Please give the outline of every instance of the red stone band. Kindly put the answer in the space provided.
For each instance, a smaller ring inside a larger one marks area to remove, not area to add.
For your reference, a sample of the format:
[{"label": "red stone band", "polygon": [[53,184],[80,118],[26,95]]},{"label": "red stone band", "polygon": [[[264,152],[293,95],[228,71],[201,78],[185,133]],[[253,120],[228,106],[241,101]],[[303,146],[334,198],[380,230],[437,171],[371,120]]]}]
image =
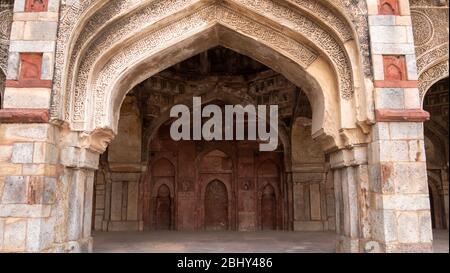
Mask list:
[{"label": "red stone band", "polygon": [[423,122],[429,120],[430,116],[429,112],[425,111],[421,109],[396,110],[386,109],[377,109],[376,112],[376,121],[381,122]]},{"label": "red stone band", "polygon": [[374,80],[374,87],[377,88],[417,88],[418,86],[418,81],[413,80],[403,81],[376,80],[375,82]]},{"label": "red stone band", "polygon": [[48,123],[49,119],[49,113],[48,109],[0,109],[0,123]]},{"label": "red stone band", "polygon": [[12,80],[6,80],[5,83],[5,87],[20,88],[52,88],[52,80],[18,80],[20,81]]}]

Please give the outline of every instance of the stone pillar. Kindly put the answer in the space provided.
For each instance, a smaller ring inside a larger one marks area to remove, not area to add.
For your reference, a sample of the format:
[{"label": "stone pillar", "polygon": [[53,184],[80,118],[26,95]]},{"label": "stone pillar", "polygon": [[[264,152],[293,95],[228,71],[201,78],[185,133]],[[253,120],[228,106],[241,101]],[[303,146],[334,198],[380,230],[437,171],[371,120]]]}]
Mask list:
[{"label": "stone pillar", "polygon": [[[8,124],[2,123],[0,129],[0,252],[88,252],[92,250],[91,228],[94,172],[98,165],[99,156],[104,150],[112,135],[107,133],[87,135],[80,137],[78,132],[69,132],[54,125],[46,123],[40,124]],[[98,141],[98,135],[102,140]]]},{"label": "stone pillar", "polygon": [[423,137],[423,124],[419,122],[378,122],[373,128],[373,140],[370,146],[369,163],[370,167],[371,217],[372,239],[378,243],[374,251],[399,252],[420,252],[432,250],[432,241],[431,218]]},{"label": "stone pillar", "polygon": [[367,208],[368,208],[368,186],[367,147],[362,146],[346,149],[339,150],[330,154],[330,165],[333,177],[335,196],[336,226],[336,252],[361,252],[364,244],[370,237]]},{"label": "stone pillar", "polygon": [[3,104],[3,108],[0,114],[1,122],[21,123],[22,122],[48,122],[48,110],[50,106],[50,98],[53,74],[55,48],[59,13],[60,0],[48,0],[42,1],[42,5],[30,5],[32,1],[18,0],[14,2],[14,14],[11,28],[9,52]]},{"label": "stone pillar", "polygon": [[56,217],[55,204],[57,199],[58,177],[58,150],[56,146],[56,134],[54,126],[47,124],[12,124],[0,123],[0,252],[31,252],[50,251],[53,247],[53,229]]},{"label": "stone pillar", "polygon": [[25,5],[30,1],[16,0],[14,4],[14,14],[10,37],[10,44],[4,94],[3,106],[0,112],[0,252],[32,252],[51,251],[55,249],[54,238],[54,228],[57,217],[55,207],[58,197],[58,180],[60,167],[58,163],[58,130],[55,126],[48,123],[48,113],[53,73],[55,44],[60,0],[48,0],[42,1],[42,5]]},{"label": "stone pillar", "polygon": [[[55,211],[57,212],[54,231],[54,250],[57,252],[92,252],[92,240],[91,236],[92,224],[94,181],[95,172],[98,168],[100,154],[105,151],[106,145],[103,147],[92,145],[98,143],[96,134],[84,135],[77,132],[62,132],[60,136],[60,160],[61,166],[58,178],[58,185],[56,194],[58,198],[55,204]],[[110,141],[109,137],[106,143]]]},{"label": "stone pillar", "polygon": [[287,211],[284,223],[285,228],[288,230],[293,230],[294,228],[293,224],[294,220],[294,215],[293,206],[294,208],[293,201],[293,176],[291,171],[286,171],[285,174],[286,193],[285,206],[287,207]]},{"label": "stone pillar", "polygon": [[293,198],[293,210],[294,215],[293,228],[297,231],[321,231],[328,230],[328,222],[326,201],[326,179],[325,164],[319,164],[299,165],[293,166],[292,174]]},{"label": "stone pillar", "polygon": [[417,86],[417,75],[415,51],[409,5],[409,0],[368,0],[369,24],[374,81],[374,95],[376,123],[372,128],[372,138],[369,147],[370,207],[369,211],[372,241],[365,244],[365,252],[424,252],[432,250],[432,241],[431,220],[423,136],[423,121],[429,118],[429,114],[421,109],[419,93]]}]

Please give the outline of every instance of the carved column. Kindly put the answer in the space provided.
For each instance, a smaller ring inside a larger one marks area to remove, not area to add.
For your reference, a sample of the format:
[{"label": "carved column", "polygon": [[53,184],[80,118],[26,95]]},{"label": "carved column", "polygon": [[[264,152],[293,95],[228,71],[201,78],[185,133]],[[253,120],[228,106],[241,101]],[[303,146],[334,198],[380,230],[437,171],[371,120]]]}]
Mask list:
[{"label": "carved column", "polygon": [[99,164],[99,155],[104,152],[108,144],[114,136],[112,132],[108,130],[99,130],[89,134],[62,130],[60,137],[60,156],[61,170],[58,177],[58,185],[56,193],[57,201],[55,204],[57,213],[54,232],[55,247],[55,251],[60,252],[92,252],[92,240],[91,236],[94,186],[94,176]]},{"label": "carved column", "polygon": [[330,154],[330,166],[334,182],[336,221],[336,252],[361,252],[365,241],[370,237],[367,208],[368,206],[368,186],[367,147],[363,146],[339,150]]}]

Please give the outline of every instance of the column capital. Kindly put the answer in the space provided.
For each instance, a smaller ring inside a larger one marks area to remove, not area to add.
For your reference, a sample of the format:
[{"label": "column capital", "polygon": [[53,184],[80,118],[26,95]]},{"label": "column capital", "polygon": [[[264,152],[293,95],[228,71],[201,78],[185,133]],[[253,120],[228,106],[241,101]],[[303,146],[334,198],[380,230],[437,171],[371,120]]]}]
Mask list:
[{"label": "column capital", "polygon": [[348,167],[352,166],[365,165],[368,163],[367,150],[367,146],[360,146],[349,148],[341,149],[334,152],[330,154],[330,165],[331,169],[336,169]]}]

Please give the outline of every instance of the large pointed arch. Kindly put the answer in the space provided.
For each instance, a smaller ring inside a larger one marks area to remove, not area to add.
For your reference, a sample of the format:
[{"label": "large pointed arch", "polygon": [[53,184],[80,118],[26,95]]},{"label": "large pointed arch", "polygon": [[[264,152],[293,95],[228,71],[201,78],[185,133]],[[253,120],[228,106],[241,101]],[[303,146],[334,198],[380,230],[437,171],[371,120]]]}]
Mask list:
[{"label": "large pointed arch", "polygon": [[[52,118],[69,124],[71,130],[91,132],[103,127],[115,131],[117,127],[118,118],[117,114],[125,94],[139,82],[176,63],[214,46],[221,45],[253,58],[279,72],[306,92],[313,107],[313,135],[330,136],[335,145],[340,146],[339,129],[353,129],[367,119],[365,108],[366,98],[363,91],[363,77],[359,67],[361,62],[355,31],[338,9],[325,1],[277,1],[263,0],[259,1],[237,0],[217,1],[175,0],[168,1],[84,1],[80,5],[65,12],[61,29],[58,39],[57,62],[67,62],[66,70],[55,70],[55,84],[52,107]],[[80,19],[74,19],[75,14]]]}]

